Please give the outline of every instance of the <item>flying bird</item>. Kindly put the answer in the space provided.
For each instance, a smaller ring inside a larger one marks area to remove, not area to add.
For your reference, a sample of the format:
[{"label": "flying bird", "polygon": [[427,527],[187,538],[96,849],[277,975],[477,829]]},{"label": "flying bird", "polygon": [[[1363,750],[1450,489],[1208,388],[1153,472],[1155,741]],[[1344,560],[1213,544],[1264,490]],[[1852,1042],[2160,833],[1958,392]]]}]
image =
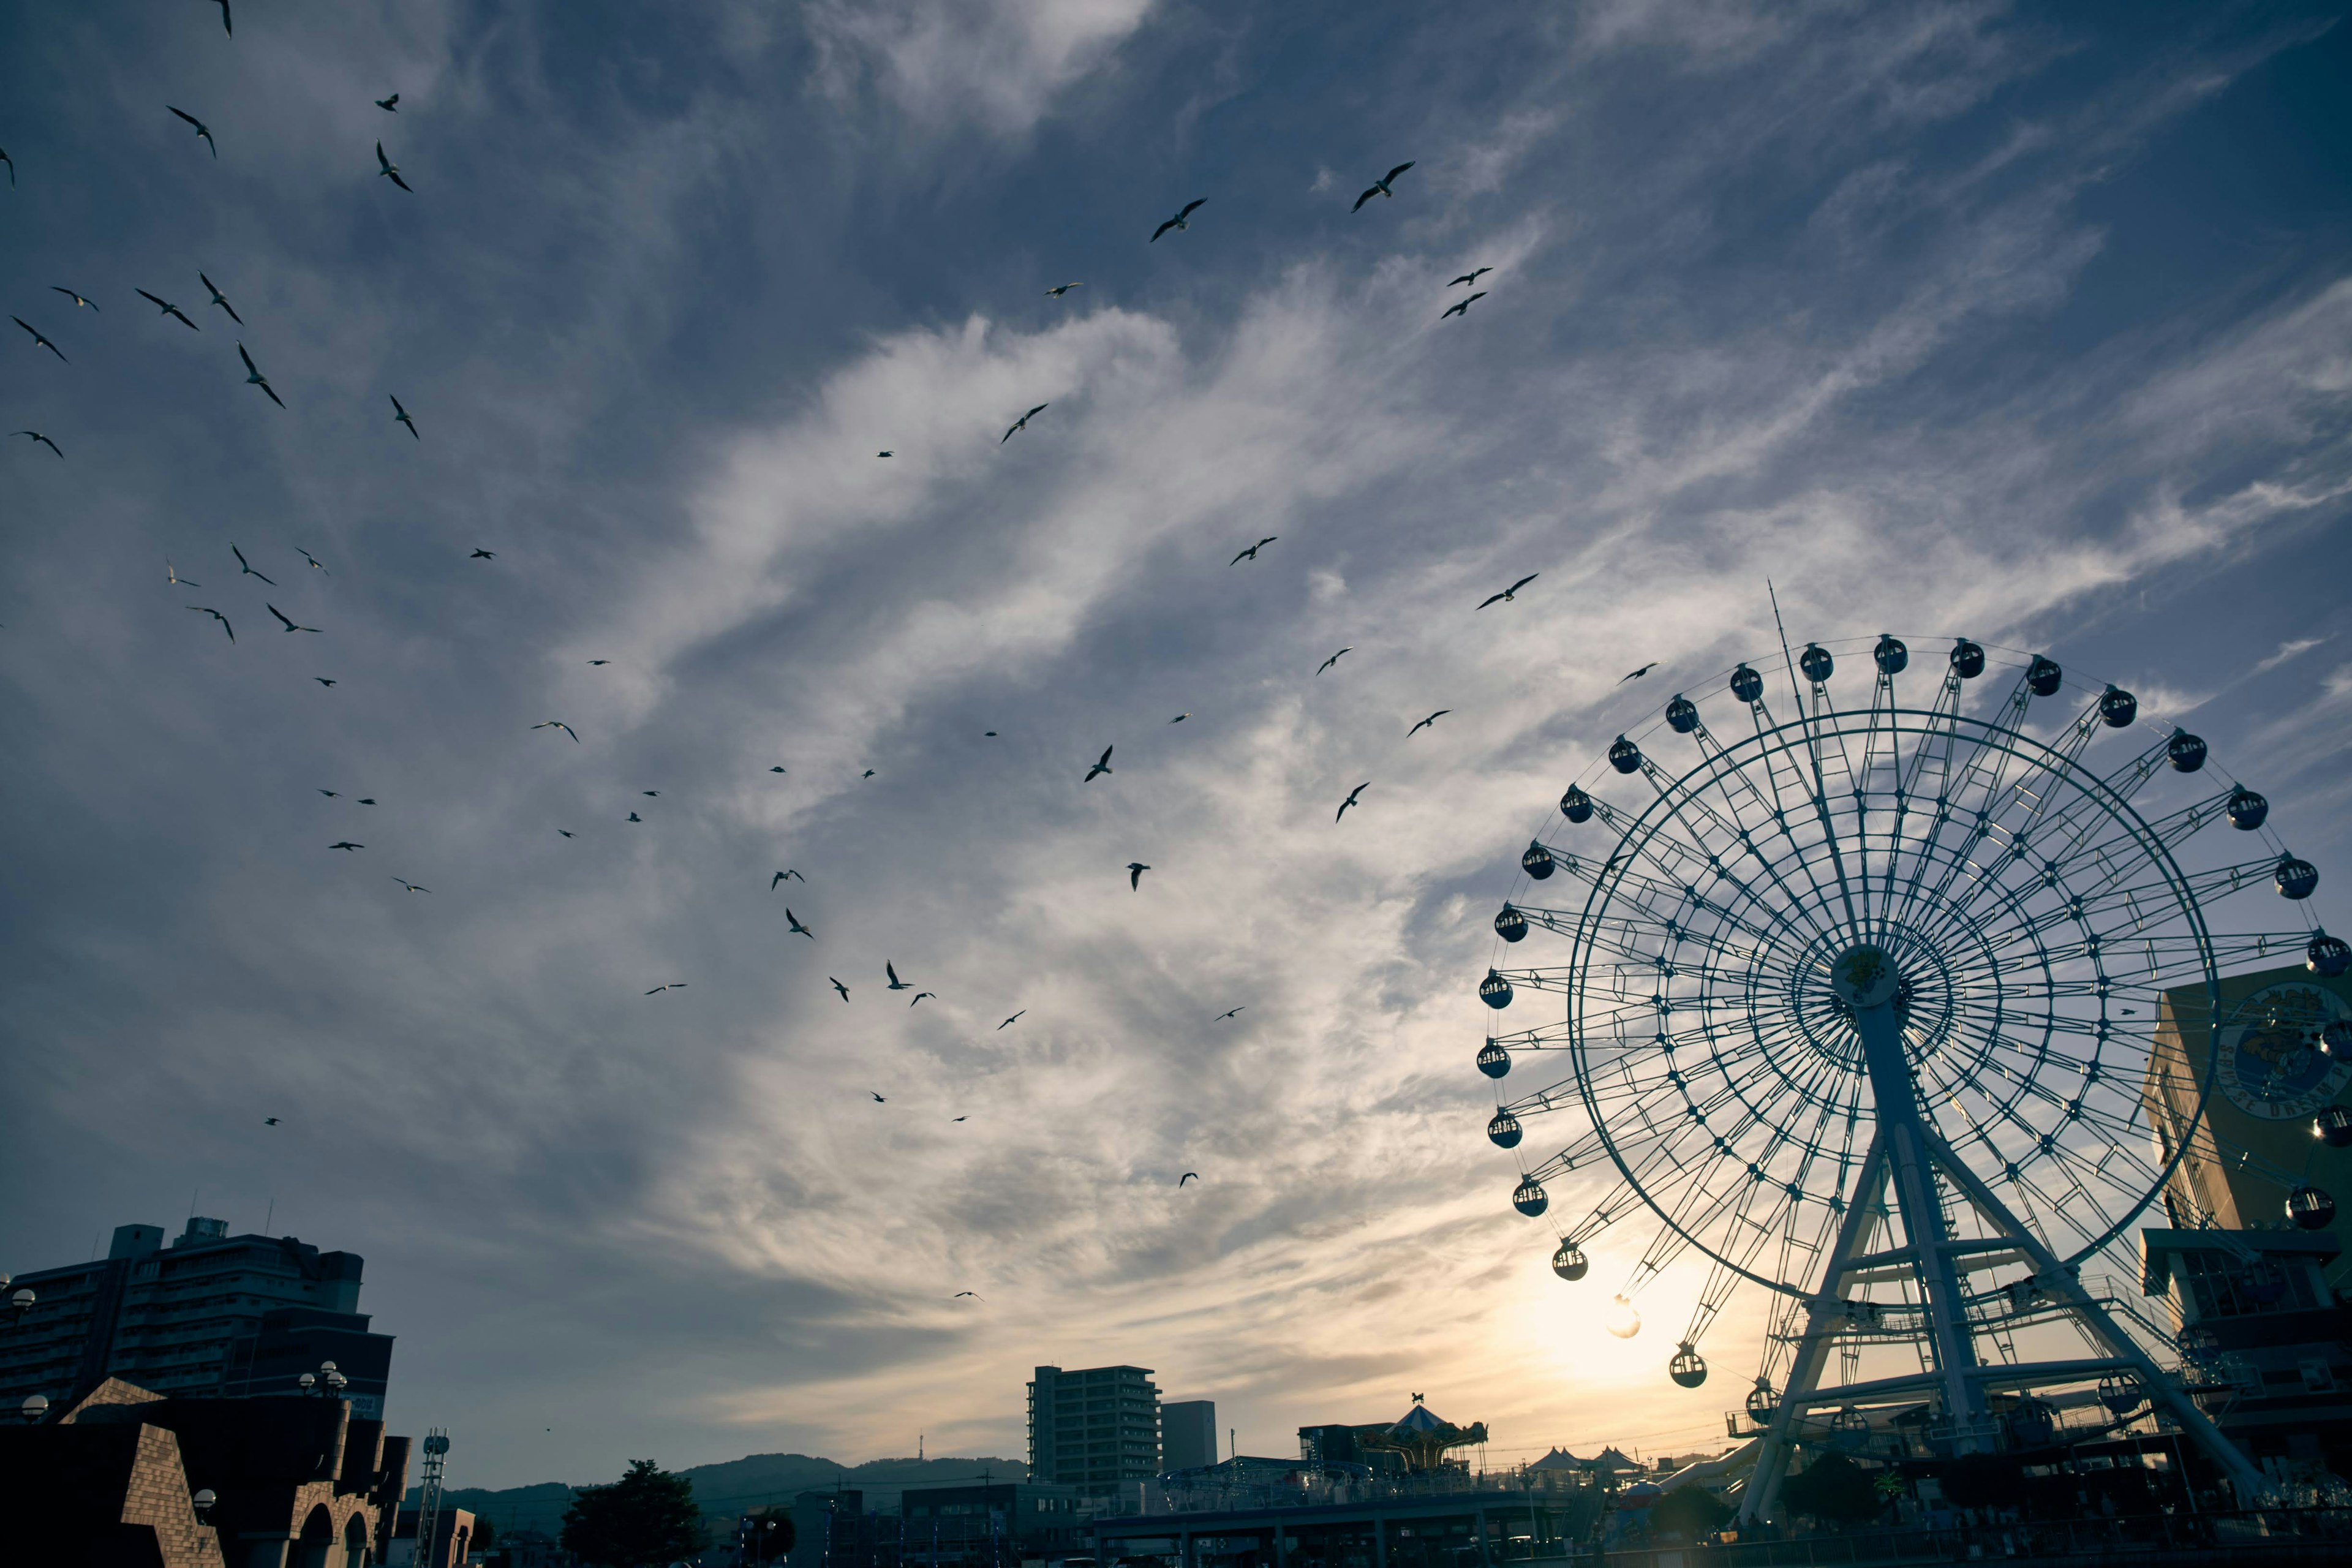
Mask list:
[{"label": "flying bird", "polygon": [[391,112],[397,112],[397,105],[401,95],[396,91],[385,100],[373,100],[380,109]]},{"label": "flying bird", "polygon": [[1451,280],[1448,287],[1464,284],[1467,284],[1475,287],[1477,279],[1486,272],[1493,270],[1491,267],[1482,266],[1466,274]]},{"label": "flying bird", "polygon": [[63,363],[69,363],[55,344],[45,337],[42,333],[21,319],[12,315],[11,319],[31,335],[37,346],[47,348]]},{"label": "flying bird", "polygon": [[814,931],[800,921],[788,906],[786,910],[789,928],[792,932],[803,935],[814,941]]},{"label": "flying bird", "polygon": [[936,999],[937,994],[926,991],[917,993],[910,1002],[910,1007],[919,1003],[919,1001],[928,997]]},{"label": "flying bird", "polygon": [[264,1124],[269,1126],[275,1126],[279,1124],[280,1119],[276,1116],[265,1118]]},{"label": "flying bird", "polygon": [[959,1123],[965,1122],[968,1119],[968,1115],[961,1115],[951,1119],[952,1122]]},{"label": "flying bird", "polygon": [[1045,292],[1047,296],[1057,298],[1065,296],[1070,289],[1084,286],[1083,281],[1074,281],[1061,284],[1048,289]]},{"label": "flying bird", "polygon": [[354,851],[364,848],[363,845],[346,840],[338,842],[330,846],[330,849],[348,851]]},{"label": "flying bird", "polygon": [[1423,729],[1433,726],[1436,718],[1449,714],[1451,710],[1441,710],[1435,711],[1409,730],[1408,738]]},{"label": "flying bird", "polygon": [[200,272],[200,279],[211,295],[211,303],[224,310],[239,327],[244,324],[225,296],[210,280],[207,276]]},{"label": "flying bird", "polygon": [[1199,1179],[1198,1173],[1187,1171],[1180,1178],[1179,1184],[1180,1189],[1186,1182]]},{"label": "flying bird", "polygon": [[226,34],[233,37],[233,29],[230,14],[230,0],[215,0],[220,6]]},{"label": "flying bird", "polygon": [[486,549],[477,548],[468,558],[471,559],[496,560],[496,553]]},{"label": "flying bird", "polygon": [[598,667],[609,664],[610,660],[604,658],[596,658],[586,661],[590,667]]},{"label": "flying bird", "polygon": [[650,798],[658,798],[659,791],[646,790],[640,793]]},{"label": "flying bird", "polygon": [[678,989],[687,988],[687,983],[667,983],[648,991],[644,994],[651,995],[674,988]]},{"label": "flying bird", "polygon": [[331,688],[339,683],[336,679],[326,678],[314,677],[313,679],[326,688]]},{"label": "flying bird", "polygon": [[1244,1010],[1247,1005],[1243,1005],[1220,1015],[1213,1021],[1223,1021],[1235,1018],[1239,1011]]},{"label": "flying bird", "polygon": [[1152,868],[1150,865],[1138,862],[1129,862],[1126,868],[1129,870],[1131,889],[1139,889],[1139,878],[1143,872]]},{"label": "flying bird", "polygon": [[320,788],[317,792],[329,798],[339,798],[338,792]]},{"label": "flying bird", "polygon": [[403,424],[409,428],[413,437],[421,440],[414,420],[395,395],[389,395],[395,411],[395,422]]},{"label": "flying bird", "polygon": [[1486,297],[1486,291],[1481,290],[1468,296],[1454,304],[1442,313],[1441,320],[1458,315],[1466,315],[1466,310],[1476,300]]},{"label": "flying bird", "polygon": [[1643,677],[1651,670],[1657,668],[1659,661],[1653,661],[1622,677],[1618,684],[1622,684],[1628,681]]},{"label": "flying bird", "polygon": [[1190,717],[1189,710],[1176,716],[1168,722],[1171,724],[1183,721]]},{"label": "flying bird", "polygon": [[242,574],[250,574],[258,577],[268,585],[276,585],[273,581],[253,568],[242,554],[240,549],[232,543],[232,552],[240,564]]},{"label": "flying bird", "polygon": [[431,889],[408,882],[395,876],[392,879],[400,883],[405,890],[414,893],[430,893]]},{"label": "flying bird", "polygon": [[579,743],[579,737],[568,723],[561,721],[547,721],[530,726],[531,730],[549,727],[558,728],[574,740],[575,743]]},{"label": "flying bird", "polygon": [[1357,198],[1351,212],[1358,211],[1375,195],[1391,199],[1393,195],[1391,182],[1414,165],[1414,161],[1409,161],[1393,168],[1376,181]]},{"label": "flying bird", "polygon": [[1368,787],[1370,781],[1367,781],[1355,788],[1341,805],[1335,816],[1335,824],[1342,817],[1346,810],[1357,804],[1363,789]]},{"label": "flying bird", "polygon": [[890,458],[896,455],[893,451],[885,449],[877,451],[877,458]]},{"label": "flying bird", "polygon": [[265,607],[282,623],[285,631],[289,633],[300,632],[320,633],[321,629],[297,625],[282,613],[276,610],[275,606],[266,604]]},{"label": "flying bird", "polygon": [[217,147],[207,126],[194,116],[167,104],[167,110],[192,126],[198,136],[206,142],[214,157],[217,160]]},{"label": "flying bird", "polygon": [[882,1096],[877,1092],[869,1090],[869,1095],[876,1103],[887,1103],[886,1098]]},{"label": "flying bird", "polygon": [[1235,564],[1245,559],[1255,561],[1264,545],[1276,541],[1279,536],[1267,536],[1236,554],[1228,564]]},{"label": "flying bird", "polygon": [[1110,765],[1110,759],[1116,744],[1108,747],[1095,764],[1091,766],[1082,782],[1091,782],[1092,778],[1099,774],[1110,773],[1114,772]]},{"label": "flying bird", "polygon": [[860,777],[865,778],[869,778],[876,776],[873,769],[868,769],[864,771]]},{"label": "flying bird", "polygon": [[998,738],[998,732],[992,730],[983,732],[983,738]]},{"label": "flying bird", "polygon": [[412,188],[407,186],[401,177],[398,167],[389,160],[379,139],[375,145],[375,153],[380,163],[379,177],[389,177],[394,184],[404,191],[414,194]]},{"label": "flying bird", "polygon": [[1204,197],[1189,202],[1172,217],[1162,222],[1154,232],[1148,243],[1152,243],[1171,229],[1188,230],[1190,215],[1206,201]]},{"label": "flying bird", "polygon": [[51,286],[53,290],[66,295],[79,307],[87,307],[97,312],[100,309],[94,303],[72,289],[62,286]]},{"label": "flying bird", "polygon": [[1030,419],[1037,413],[1046,408],[1050,405],[1039,405],[1029,410],[1011,426],[1001,439],[1000,446],[1009,440],[1011,435],[1024,430]]},{"label": "flying bird", "polygon": [[643,819],[637,813],[631,811],[625,820],[632,823],[641,823]]},{"label": "flying bird", "polygon": [[836,978],[828,976],[829,982],[837,992],[844,1002],[847,1003],[849,999],[849,989]]},{"label": "flying bird", "polygon": [[1514,602],[1517,592],[1536,579],[1540,574],[1530,574],[1497,594],[1491,595],[1475,608],[1481,610],[1497,602]]},{"label": "flying bird", "polygon": [[14,434],[29,437],[40,444],[47,445],[56,456],[62,459],[62,453],[54,441],[45,434],[35,430],[26,429],[15,432]]},{"label": "flying bird", "polygon": [[162,314],[178,319],[193,330],[201,330],[173,304],[142,289],[133,290],[159,307]]},{"label": "flying bird", "polygon": [[888,977],[887,989],[895,991],[906,990],[910,988],[896,975],[894,964],[886,960],[886,972]]},{"label": "flying bird", "polygon": [[1345,653],[1352,650],[1352,646],[1341,648],[1324,662],[1316,672],[1318,677],[1335,665]]},{"label": "flying bird", "polygon": [[323,573],[327,573],[327,568],[306,550],[296,546],[298,553],[302,555],[305,560],[311,567]]},{"label": "flying bird", "polygon": [[248,371],[247,384],[258,385],[271,400],[282,409],[286,406],[268,383],[265,375],[261,374],[240,342],[237,349]]},{"label": "flying bird", "polygon": [[205,606],[188,605],[190,609],[210,615],[219,621],[231,641],[235,641],[233,628],[226,616],[220,611]]},{"label": "flying bird", "polygon": [[977,1296],[977,1293],[970,1290],[963,1290],[956,1293],[951,1299],[961,1299],[969,1298],[976,1300],[985,1300]]},{"label": "flying bird", "polygon": [[1025,1015],[1025,1008],[1017,1012],[1002,1022],[997,1027],[998,1033]]},{"label": "flying bird", "polygon": [[805,883],[805,878],[795,869],[788,868],[776,872],[772,879],[772,890],[784,879],[798,879]]},{"label": "flying bird", "polygon": [[167,557],[167,583],[176,585],[199,586],[203,585],[179,576]]},{"label": "flying bird", "polygon": [[357,804],[373,806],[378,803],[373,798],[368,797],[362,797],[358,800]]}]

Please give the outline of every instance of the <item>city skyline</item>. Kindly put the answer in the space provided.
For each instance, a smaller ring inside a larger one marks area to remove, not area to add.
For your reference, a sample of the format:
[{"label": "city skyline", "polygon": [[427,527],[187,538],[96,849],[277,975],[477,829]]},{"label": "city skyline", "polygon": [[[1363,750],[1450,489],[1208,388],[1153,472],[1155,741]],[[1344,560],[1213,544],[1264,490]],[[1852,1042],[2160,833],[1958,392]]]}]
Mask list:
[{"label": "city skyline", "polygon": [[[1395,1419],[1413,1389],[1507,1457],[1717,1447],[1758,1357],[1760,1302],[1716,1327],[1700,1390],[1664,1374],[1703,1268],[1661,1279],[1631,1342],[1601,1327],[1638,1238],[1605,1237],[1580,1285],[1551,1276],[1552,1230],[1510,1212],[1515,1163],[1488,1143],[1476,986],[1521,847],[1612,739],[1776,641],[1773,595],[1797,642],[1972,637],[2131,688],[2145,717],[2190,721],[2321,874],[2315,917],[2352,931],[2352,221],[2347,30],[2321,8],[2167,7],[2122,15],[1614,3],[1467,17],[1383,5],[1298,15],[1153,0],[634,7],[239,5],[234,37],[195,0],[0,19],[5,305],[60,352],[16,335],[7,385],[0,458],[15,562],[0,590],[2,1058],[0,1270],[79,1262],[92,1234],[195,1214],[364,1256],[374,1330],[397,1337],[386,1420],[452,1430],[451,1483],[501,1487],[771,1454],[1023,1453],[1022,1387],[1037,1366],[1141,1365],[1257,1453],[1291,1453],[1302,1425]],[[1606,1185],[1600,1172],[1551,1188],[1565,1213]]]}]

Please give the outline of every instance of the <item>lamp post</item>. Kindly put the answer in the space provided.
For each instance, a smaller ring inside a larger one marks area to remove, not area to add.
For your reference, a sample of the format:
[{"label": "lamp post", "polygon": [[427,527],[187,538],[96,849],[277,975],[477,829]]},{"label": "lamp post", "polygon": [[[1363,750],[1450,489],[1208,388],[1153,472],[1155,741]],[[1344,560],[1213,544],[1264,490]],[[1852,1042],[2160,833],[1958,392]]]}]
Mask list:
[{"label": "lamp post", "polygon": [[37,1424],[43,1419],[50,1403],[44,1394],[36,1394],[26,1397],[20,1407],[20,1414],[27,1425]]},{"label": "lamp post", "polygon": [[[37,1300],[36,1292],[27,1288],[19,1288],[8,1295],[5,1303],[0,1303],[0,1313],[11,1326],[21,1321],[35,1304]],[[9,1283],[9,1276],[0,1274],[0,1290],[5,1290]]]},{"label": "lamp post", "polygon": [[200,1523],[209,1523],[208,1513],[217,1501],[216,1494],[210,1488],[204,1488],[194,1493],[191,1502]]},{"label": "lamp post", "polygon": [[335,1362],[329,1360],[322,1363],[317,1373],[304,1373],[296,1380],[304,1395],[340,1397],[349,1380],[338,1370]]}]

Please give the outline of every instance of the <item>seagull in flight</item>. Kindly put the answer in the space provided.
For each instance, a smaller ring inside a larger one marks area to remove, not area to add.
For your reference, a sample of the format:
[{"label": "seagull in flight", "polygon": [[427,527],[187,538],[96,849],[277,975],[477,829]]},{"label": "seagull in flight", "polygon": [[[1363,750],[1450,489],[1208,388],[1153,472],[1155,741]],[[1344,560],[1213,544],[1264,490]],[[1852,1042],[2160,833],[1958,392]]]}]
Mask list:
[{"label": "seagull in flight", "polygon": [[47,348],[63,363],[69,363],[55,344],[36,329],[19,318],[12,316],[12,320],[31,335],[37,346]]},{"label": "seagull in flight", "polygon": [[969,1298],[984,1301],[984,1298],[978,1297],[977,1293],[970,1290],[963,1290],[956,1293],[950,1300]]},{"label": "seagull in flight", "polygon": [[380,164],[379,176],[390,178],[396,186],[414,195],[413,189],[405,184],[400,174],[399,168],[389,160],[379,139],[375,145],[375,152]]},{"label": "seagull in flight", "polygon": [[390,112],[397,112],[397,105],[401,96],[397,91],[385,100],[373,100],[378,108]]},{"label": "seagull in flight", "polygon": [[1651,670],[1657,668],[1659,661],[1653,661],[1623,676],[1617,684],[1622,684],[1628,681],[1643,677]]},{"label": "seagull in flight", "polygon": [[1004,1028],[1015,1022],[1025,1014],[1025,1008],[1017,1012],[1002,1022],[997,1027],[997,1032],[1001,1032]]},{"label": "seagull in flight", "polygon": [[1244,1010],[1247,1005],[1243,1005],[1220,1015],[1213,1021],[1224,1021],[1235,1018],[1239,1011]]},{"label": "seagull in flight", "polygon": [[62,286],[52,286],[52,290],[67,295],[76,306],[89,308],[97,312],[100,310],[94,303],[72,289]]},{"label": "seagull in flight", "polygon": [[1278,536],[1267,536],[1236,554],[1228,564],[1236,564],[1245,559],[1255,561],[1265,544],[1276,542]]},{"label": "seagull in flight", "polygon": [[895,457],[895,451],[885,449],[877,451],[877,458],[890,458]]},{"label": "seagull in flight", "polygon": [[1060,298],[1066,295],[1070,289],[1084,286],[1083,281],[1074,281],[1061,284],[1048,289],[1045,292],[1048,297]]},{"label": "seagull in flight", "polygon": [[917,993],[910,1002],[910,1007],[919,1003],[919,1001],[928,997],[936,999],[937,994],[926,991]]},{"label": "seagull in flight", "polygon": [[221,8],[225,32],[233,37],[230,14],[230,0],[215,0]]},{"label": "seagull in flight", "polygon": [[1171,229],[1189,230],[1189,216],[1205,202],[1205,197],[1189,202],[1173,216],[1160,225],[1148,243],[1152,243]]},{"label": "seagull in flight", "polygon": [[906,990],[911,988],[896,975],[894,964],[886,960],[886,972],[888,977],[887,989],[895,991]]},{"label": "seagull in flight", "polygon": [[1024,430],[1029,421],[1035,414],[1043,411],[1050,405],[1040,405],[1034,406],[1014,422],[1001,439],[1000,446],[1010,440],[1010,435]]},{"label": "seagull in flight", "polygon": [[275,1126],[279,1124],[280,1121],[278,1117],[272,1116],[265,1118],[264,1124],[268,1126]]},{"label": "seagull in flight", "polygon": [[473,559],[496,560],[496,553],[488,550],[478,547],[468,558]]},{"label": "seagull in flight", "polygon": [[192,126],[197,135],[207,142],[214,157],[217,160],[217,147],[207,126],[194,117],[173,106],[166,104],[167,110]]},{"label": "seagull in flight", "polygon": [[272,605],[266,604],[265,607],[282,623],[285,631],[289,633],[299,632],[320,633],[322,629],[297,625]]},{"label": "seagull in flight", "polygon": [[579,738],[576,733],[567,722],[551,720],[535,724],[530,728],[534,731],[540,728],[553,727],[561,730],[579,743]]},{"label": "seagull in flight", "polygon": [[869,1090],[869,1094],[876,1104],[887,1103],[887,1099],[877,1092]]},{"label": "seagull in flight", "polygon": [[242,574],[250,574],[258,577],[268,585],[276,585],[273,581],[251,567],[237,547],[232,543],[232,552],[237,560],[242,570]]},{"label": "seagull in flight", "polygon": [[1199,1179],[1198,1173],[1189,1171],[1180,1175],[1179,1187],[1182,1187],[1186,1182]]},{"label": "seagull in flight", "polygon": [[163,314],[178,319],[193,330],[201,330],[173,304],[142,289],[133,290],[159,307]]},{"label": "seagull in flight", "polygon": [[1189,710],[1176,716],[1168,722],[1171,724],[1183,721],[1190,717]]},{"label": "seagull in flight", "polygon": [[1409,161],[1393,168],[1386,174],[1377,180],[1357,198],[1351,212],[1360,211],[1364,205],[1375,195],[1392,198],[1391,182],[1414,165],[1414,161]]},{"label": "seagull in flight", "polygon": [[595,658],[585,662],[592,667],[600,667],[610,663],[610,659],[601,658]]},{"label": "seagull in flight", "polygon": [[200,272],[200,279],[211,295],[211,302],[226,311],[239,326],[244,324],[226,298],[218,289],[213,285],[207,277]]},{"label": "seagull in flight", "polygon": [[1358,803],[1363,789],[1368,787],[1370,781],[1367,781],[1355,788],[1342,804],[1335,816],[1335,824],[1343,816],[1346,810]]},{"label": "seagull in flight", "polygon": [[1497,602],[1514,602],[1517,592],[1536,579],[1540,574],[1531,574],[1517,581],[1509,587],[1486,599],[1476,608],[1481,610]]},{"label": "seagull in flight", "polygon": [[238,351],[248,371],[247,384],[258,385],[271,400],[282,409],[286,406],[271,386],[264,374],[260,373],[244,346],[238,342]]},{"label": "seagull in flight", "polygon": [[1491,267],[1482,266],[1466,274],[1454,279],[1449,283],[1448,287],[1463,284],[1467,284],[1475,287],[1477,279],[1486,272],[1493,270]]},{"label": "seagull in flight", "polygon": [[1472,294],[1450,306],[1441,316],[1441,321],[1449,317],[1459,315],[1466,315],[1466,310],[1476,300],[1486,297],[1486,291],[1482,290]]},{"label": "seagull in flight", "polygon": [[329,846],[330,849],[350,851],[363,849],[366,846],[345,840]]},{"label": "seagull in flight", "polygon": [[45,434],[35,430],[26,429],[13,433],[30,437],[39,444],[47,445],[56,456],[62,459],[62,453],[54,441]]},{"label": "seagull in flight", "polygon": [[1451,710],[1441,710],[1435,711],[1409,730],[1408,738],[1423,729],[1433,726],[1435,719],[1449,713]]},{"label": "seagull in flight", "polygon": [[815,940],[814,931],[800,921],[788,906],[786,911],[790,931]]},{"label": "seagull in flight", "polygon": [[571,830],[556,829],[560,836],[569,838],[576,837]]},{"label": "seagull in flight", "polygon": [[400,883],[404,889],[412,893],[430,893],[431,889],[408,882],[395,876],[392,879]]},{"label": "seagull in flight", "polygon": [[316,570],[331,574],[323,565],[306,550],[296,546],[298,553],[302,555],[306,562]]},{"label": "seagull in flight", "polygon": [[1108,747],[1095,764],[1091,766],[1082,782],[1089,782],[1098,774],[1108,774],[1114,772],[1110,765],[1110,759],[1116,744]]},{"label": "seagull in flight", "polygon": [[313,677],[314,680],[325,687],[330,689],[339,682],[335,679],[328,678]]},{"label": "seagull in flight", "polygon": [[642,817],[633,810],[627,816],[625,820],[631,823],[642,823]]},{"label": "seagull in flight", "polygon": [[175,585],[202,586],[202,584],[179,577],[168,557],[166,561],[167,572],[167,583]]},{"label": "seagull in flight", "polygon": [[1323,662],[1315,674],[1318,677],[1322,673],[1333,667],[1345,653],[1352,650],[1352,646],[1342,648]]},{"label": "seagull in flight", "polygon": [[829,983],[838,993],[842,1000],[846,1004],[849,999],[849,989],[836,978],[828,976]]},{"label": "seagull in flight", "polygon": [[1139,879],[1142,873],[1152,868],[1149,864],[1136,862],[1129,862],[1126,868],[1129,870],[1131,889],[1139,889]]},{"label": "seagull in flight", "polygon": [[788,868],[776,872],[772,879],[772,890],[784,879],[800,879],[805,884],[805,878],[795,869]]},{"label": "seagull in flight", "polygon": [[667,983],[645,993],[648,996],[675,988],[678,989],[687,988],[687,983]]},{"label": "seagull in flight", "polygon": [[205,606],[188,605],[187,608],[210,615],[219,621],[231,641],[235,641],[233,628],[225,615],[215,609]]},{"label": "seagull in flight", "polygon": [[414,438],[421,439],[414,421],[396,395],[391,395],[390,400],[395,409],[395,422],[402,424],[408,427]]}]

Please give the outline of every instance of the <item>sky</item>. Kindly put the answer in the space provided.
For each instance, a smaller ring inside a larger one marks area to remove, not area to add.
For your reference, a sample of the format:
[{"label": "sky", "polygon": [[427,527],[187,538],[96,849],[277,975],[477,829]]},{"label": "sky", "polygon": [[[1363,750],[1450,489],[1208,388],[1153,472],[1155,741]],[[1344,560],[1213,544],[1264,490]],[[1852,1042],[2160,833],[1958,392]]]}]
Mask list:
[{"label": "sky", "polygon": [[[115,1225],[205,1215],[363,1255],[374,1327],[394,1334],[394,1428],[449,1427],[457,1484],[581,1481],[757,1452],[1019,1454],[1031,1367],[1143,1364],[1170,1397],[1212,1397],[1245,1453],[1293,1453],[1299,1425],[1394,1418],[1416,1390],[1510,1461],[1555,1443],[1685,1452],[1717,1438],[1759,1352],[1763,1302],[1735,1296],[1697,1392],[1668,1384],[1669,1335],[1605,1336],[1607,1294],[1645,1237],[1611,1232],[1580,1287],[1551,1277],[1552,1233],[1509,1209],[1517,1164],[1482,1137],[1494,1088],[1474,1069],[1492,914],[1563,785],[1677,690],[1775,646],[1770,586],[1796,639],[1971,637],[2052,656],[2199,730],[2323,877],[2312,915],[2344,929],[2352,725],[2352,32],[2317,6],[1601,3],[1478,8],[1110,0],[317,5],[93,2],[0,12],[0,267],[11,326],[0,385],[0,1269],[74,1262]],[[1651,1287],[1653,1320],[1682,1316],[1702,1276],[1689,1261]]]}]

